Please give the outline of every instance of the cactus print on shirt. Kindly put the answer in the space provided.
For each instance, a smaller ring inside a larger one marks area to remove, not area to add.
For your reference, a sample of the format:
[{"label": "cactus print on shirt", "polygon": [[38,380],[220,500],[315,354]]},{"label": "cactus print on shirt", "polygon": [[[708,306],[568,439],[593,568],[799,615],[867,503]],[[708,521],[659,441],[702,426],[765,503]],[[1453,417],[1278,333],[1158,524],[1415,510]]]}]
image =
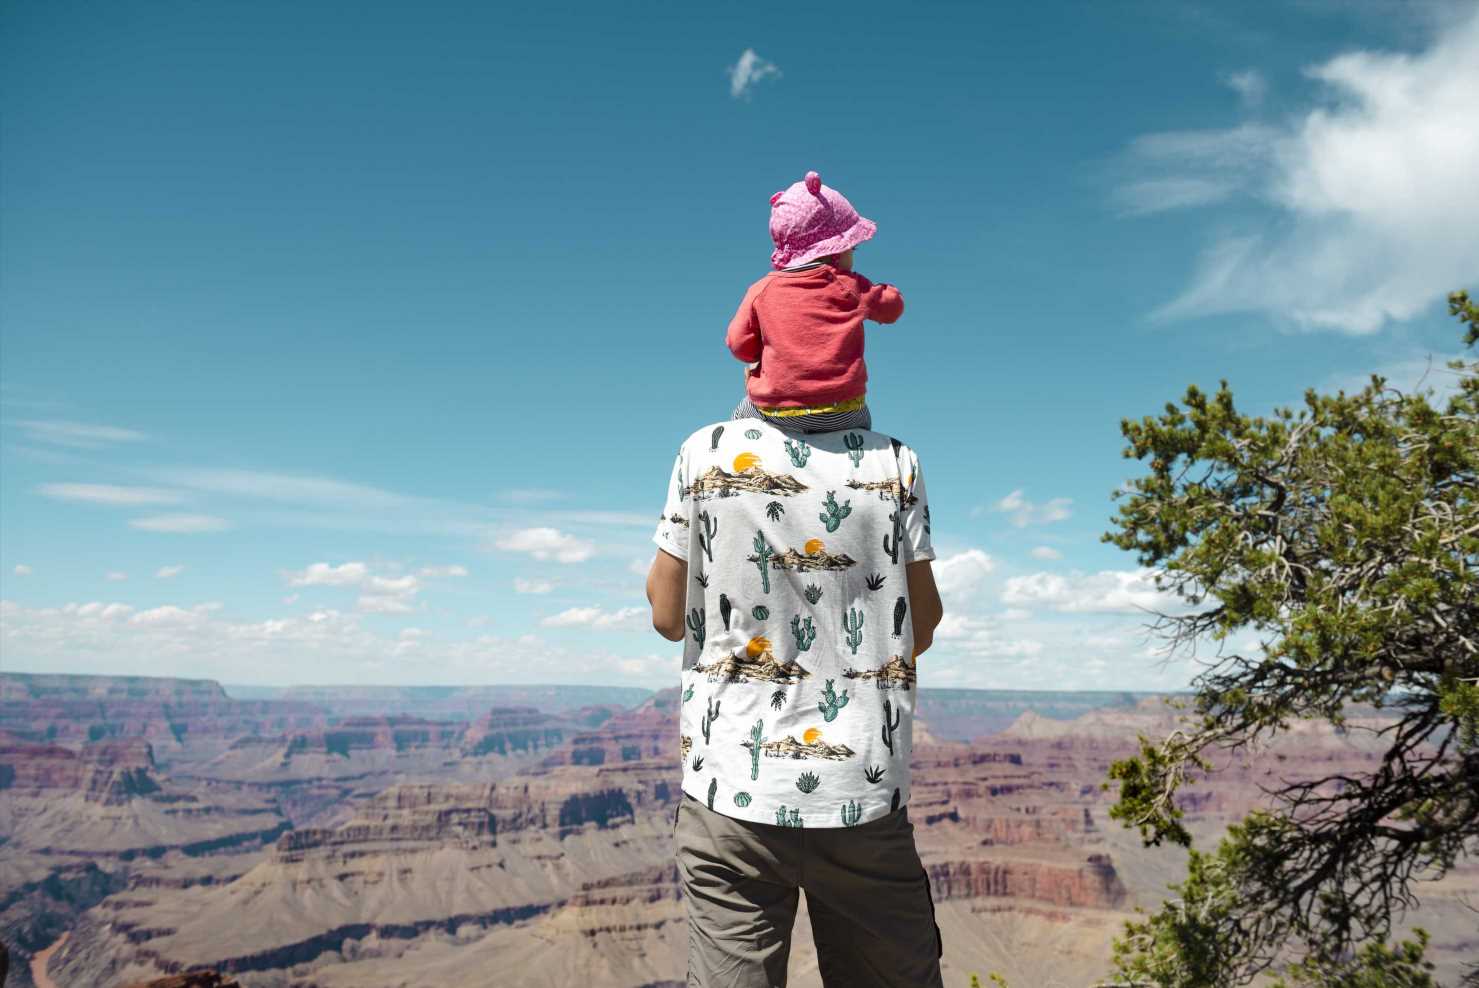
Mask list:
[{"label": "cactus print on shirt", "polygon": [[885,434],[861,429],[806,435],[790,435],[761,420],[708,425],[685,440],[676,458],[654,543],[688,564],[680,736],[673,741],[683,761],[683,789],[715,810],[739,819],[790,827],[849,827],[883,816],[907,802],[917,679],[905,566],[934,556],[923,476],[914,451]]}]

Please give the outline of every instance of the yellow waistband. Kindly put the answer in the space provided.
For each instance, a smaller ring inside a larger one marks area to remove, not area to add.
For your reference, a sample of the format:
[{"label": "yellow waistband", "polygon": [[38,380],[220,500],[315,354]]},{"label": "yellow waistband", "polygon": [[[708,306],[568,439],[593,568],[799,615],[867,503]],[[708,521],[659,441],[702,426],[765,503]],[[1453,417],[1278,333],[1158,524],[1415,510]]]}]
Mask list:
[{"label": "yellow waistband", "polygon": [[768,407],[756,406],[757,410],[766,416],[775,417],[791,417],[803,415],[854,411],[865,406],[865,396],[861,395],[843,401],[824,405],[805,407]]}]

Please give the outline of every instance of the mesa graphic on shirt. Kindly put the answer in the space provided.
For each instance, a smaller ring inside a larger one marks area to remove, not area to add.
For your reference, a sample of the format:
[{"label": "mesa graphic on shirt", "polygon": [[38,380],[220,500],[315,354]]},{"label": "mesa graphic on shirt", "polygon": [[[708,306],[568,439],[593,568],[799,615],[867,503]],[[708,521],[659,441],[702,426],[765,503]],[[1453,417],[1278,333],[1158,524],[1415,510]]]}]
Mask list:
[{"label": "mesa graphic on shirt", "polygon": [[792,827],[850,827],[885,815],[907,802],[917,675],[905,568],[910,562],[933,559],[928,503],[917,457],[909,447],[882,433],[861,429],[793,436],[760,420],[737,420],[703,428],[681,444],[653,542],[688,565],[679,754],[683,761],[683,790],[718,812],[740,819]]}]

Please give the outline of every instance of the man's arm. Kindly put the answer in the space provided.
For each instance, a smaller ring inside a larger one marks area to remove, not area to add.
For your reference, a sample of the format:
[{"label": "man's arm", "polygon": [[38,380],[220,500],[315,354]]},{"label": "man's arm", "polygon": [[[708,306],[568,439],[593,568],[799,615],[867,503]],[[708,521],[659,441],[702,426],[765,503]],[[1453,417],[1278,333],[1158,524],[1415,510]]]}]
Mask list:
[{"label": "man's arm", "polygon": [[651,607],[653,628],[666,639],[675,642],[682,641],[685,635],[684,612],[686,597],[687,563],[664,551],[658,550],[647,578],[647,596]]},{"label": "man's arm", "polygon": [[[906,575],[912,622],[915,656],[922,654],[932,645],[933,635],[943,616],[943,606],[932,573],[931,560],[922,560],[906,564]],[[679,618],[681,622],[681,602]]]}]

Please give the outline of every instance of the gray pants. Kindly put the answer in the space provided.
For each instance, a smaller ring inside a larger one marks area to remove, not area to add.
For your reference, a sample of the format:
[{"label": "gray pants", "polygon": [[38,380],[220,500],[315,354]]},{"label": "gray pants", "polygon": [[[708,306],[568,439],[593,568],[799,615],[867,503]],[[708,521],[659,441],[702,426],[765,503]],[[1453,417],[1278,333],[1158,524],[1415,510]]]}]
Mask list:
[{"label": "gray pants", "polygon": [[821,975],[826,988],[942,988],[939,960],[943,951],[927,877],[917,852],[906,807],[856,827],[794,828],[737,820],[709,809],[685,793],[678,809],[674,830],[677,861],[690,931],[687,984],[699,988],[784,988],[800,888],[805,890]]}]

